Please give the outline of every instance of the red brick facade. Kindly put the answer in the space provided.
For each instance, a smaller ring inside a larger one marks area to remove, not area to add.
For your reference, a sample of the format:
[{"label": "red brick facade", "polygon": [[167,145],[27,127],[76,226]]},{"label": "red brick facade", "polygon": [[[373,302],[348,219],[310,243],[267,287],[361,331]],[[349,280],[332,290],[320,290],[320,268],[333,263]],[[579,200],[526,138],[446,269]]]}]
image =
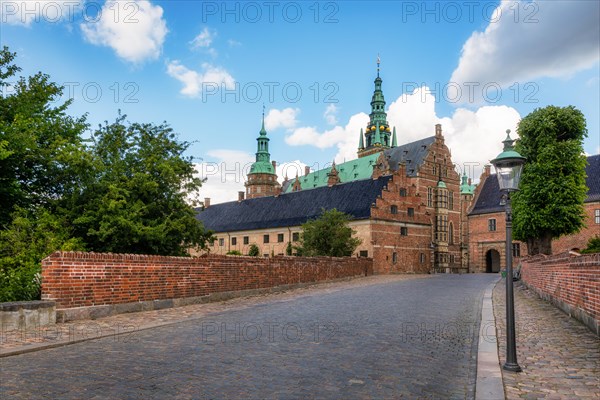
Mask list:
[{"label": "red brick facade", "polygon": [[600,214],[600,202],[590,202],[584,203],[585,215],[585,227],[579,233],[562,237],[552,242],[552,250],[554,254],[565,252],[572,250],[578,251],[584,249],[587,245],[589,239],[597,235],[600,236],[600,217],[595,217]]},{"label": "red brick facade", "polygon": [[58,308],[66,308],[103,305],[203,296],[214,293],[275,287],[285,285],[322,281],[355,276],[362,276],[373,273],[372,259],[368,258],[290,257],[277,257],[271,258],[214,256],[204,257],[172,257],[137,255],[71,252],[56,252],[42,261],[42,300],[55,300]]},{"label": "red brick facade", "polygon": [[583,322],[600,336],[600,254],[595,254],[571,257],[566,253],[549,257],[538,256],[521,260],[521,280],[542,297],[556,305],[564,311]]},{"label": "red brick facade", "polygon": [[[460,178],[452,163],[450,151],[445,144],[440,125],[436,125],[435,139],[415,176],[410,177],[402,163],[392,175],[392,179],[373,208],[371,214],[371,236],[375,273],[401,272],[406,273],[427,273],[433,270],[440,272],[459,272],[463,266],[461,255],[461,237],[460,233],[461,219]],[[381,156],[378,162],[379,167],[374,170],[373,177],[391,174],[391,168]],[[444,182],[445,188],[437,188],[440,180]],[[443,222],[437,223],[436,217],[443,217]],[[413,216],[409,215],[408,208],[412,208]],[[392,212],[392,206],[396,206],[396,214]]]}]

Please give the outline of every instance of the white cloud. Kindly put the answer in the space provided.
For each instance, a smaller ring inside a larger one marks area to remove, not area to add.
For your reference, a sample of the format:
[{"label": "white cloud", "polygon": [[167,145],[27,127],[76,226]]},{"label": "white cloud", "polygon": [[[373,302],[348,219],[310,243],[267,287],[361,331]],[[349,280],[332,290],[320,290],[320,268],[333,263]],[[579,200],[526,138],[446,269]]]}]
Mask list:
[{"label": "white cloud", "polygon": [[163,9],[159,6],[152,5],[149,0],[139,0],[135,2],[125,1],[107,0],[101,10],[99,21],[88,21],[80,25],[86,40],[95,45],[111,47],[119,57],[129,62],[136,63],[157,59],[161,53],[163,44],[168,30],[163,15]]},{"label": "white cloud", "polygon": [[48,23],[57,23],[63,21],[72,21],[76,13],[80,12],[83,6],[83,0],[60,1],[52,0],[6,1],[2,0],[0,3],[0,24],[19,25],[28,27],[33,23],[47,22]]},{"label": "white cloud", "polygon": [[284,178],[292,179],[296,177],[296,176],[300,176],[304,175],[305,166],[308,165],[298,160],[286,162],[277,165],[276,169],[276,173],[278,177],[279,182],[283,182]]},{"label": "white cloud", "polygon": [[[246,190],[244,184],[251,165],[255,160],[255,155],[242,151],[222,149],[211,150],[207,154],[210,159],[195,165],[199,178],[207,178],[201,188],[197,199],[201,201],[206,197],[211,198],[211,204],[215,204],[237,200],[238,196],[238,192]],[[279,182],[282,182],[286,175],[291,179],[298,175],[303,175],[305,164],[298,160],[278,164],[276,170]]]},{"label": "white cloud", "polygon": [[192,70],[181,64],[178,60],[174,60],[167,65],[167,73],[172,77],[180,81],[184,85],[180,93],[189,97],[197,97],[209,85],[215,88],[222,88],[233,89],[235,86],[235,80],[225,69],[206,63],[202,63],[202,73]]},{"label": "white cloud", "polygon": [[[502,1],[484,32],[474,32],[463,46],[460,61],[450,80],[461,85],[467,82],[473,82],[483,85],[494,83],[504,87],[517,83],[524,84],[529,80],[541,77],[567,77],[580,70],[588,68],[599,62],[600,42],[598,38],[598,16],[600,12],[600,1],[577,1],[542,1],[524,2]],[[476,89],[475,93],[482,92]]]},{"label": "white cloud", "polygon": [[327,106],[327,107],[323,115],[328,125],[334,125],[338,123],[337,114],[339,110],[337,106],[332,103]]},{"label": "white cloud", "polygon": [[[391,126],[396,127],[398,144],[400,145],[435,135],[435,124],[441,123],[446,142],[452,153],[454,163],[462,169],[465,164],[471,168],[467,171],[473,178],[478,178],[482,168],[501,151],[501,142],[505,137],[505,129],[511,129],[514,133],[521,115],[513,108],[504,106],[486,106],[473,111],[458,107],[450,117],[439,117],[435,110],[436,100],[427,87],[422,87],[409,94],[404,94],[392,102],[388,110],[388,120]],[[363,113],[352,115],[345,126],[336,126],[320,133],[315,127],[297,127],[285,140],[291,146],[308,145],[323,149],[337,146],[336,163],[356,158],[360,130],[365,128],[369,120],[368,114]]]},{"label": "white cloud", "polygon": [[228,39],[227,44],[231,47],[241,46],[242,44],[242,43],[233,39]]},{"label": "white cloud", "polygon": [[212,30],[207,27],[204,27],[200,34],[197,35],[190,43],[193,48],[205,48],[210,47],[213,41],[217,34],[215,30]]},{"label": "white cloud", "polygon": [[206,179],[200,190],[199,198],[202,200],[206,197],[211,198],[211,204],[215,204],[230,201],[237,200],[237,191],[245,191],[244,181],[251,165],[254,160],[254,156],[249,153],[241,151],[222,149],[217,149],[208,152],[208,159],[196,165],[196,169],[200,178]]},{"label": "white cloud", "polygon": [[297,116],[300,112],[300,109],[296,108],[286,108],[281,110],[275,109],[271,109],[268,113],[265,118],[265,130],[270,131],[280,128],[280,127],[288,129],[295,127],[297,124]]},{"label": "white cloud", "polygon": [[295,128],[285,139],[286,143],[293,146],[304,145],[311,145],[321,149],[337,146],[338,152],[334,161],[339,162],[355,158],[359,139],[360,129],[365,127],[369,120],[368,114],[360,113],[352,116],[344,127],[338,125],[321,133],[314,127],[303,127]]}]

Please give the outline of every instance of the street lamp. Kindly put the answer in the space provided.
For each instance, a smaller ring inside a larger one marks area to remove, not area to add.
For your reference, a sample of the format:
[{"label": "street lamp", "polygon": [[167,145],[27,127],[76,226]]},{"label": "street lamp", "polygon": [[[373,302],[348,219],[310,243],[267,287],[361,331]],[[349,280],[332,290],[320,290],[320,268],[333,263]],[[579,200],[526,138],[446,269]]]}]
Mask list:
[{"label": "street lamp", "polygon": [[522,372],[521,367],[517,364],[514,310],[513,277],[512,268],[512,214],[510,197],[510,193],[518,190],[519,183],[522,169],[526,159],[514,150],[513,143],[515,142],[510,137],[510,130],[506,130],[507,136],[503,142],[504,146],[503,152],[498,155],[495,159],[491,161],[495,168],[499,184],[500,190],[505,193],[506,203],[506,284],[507,351],[506,360],[503,369],[515,372]]}]

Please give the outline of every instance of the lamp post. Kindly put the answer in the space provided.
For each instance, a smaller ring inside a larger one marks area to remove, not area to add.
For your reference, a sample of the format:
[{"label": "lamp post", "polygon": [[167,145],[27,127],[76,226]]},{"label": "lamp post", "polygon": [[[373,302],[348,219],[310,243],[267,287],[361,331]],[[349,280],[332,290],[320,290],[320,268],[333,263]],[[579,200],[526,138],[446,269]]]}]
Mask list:
[{"label": "lamp post", "polygon": [[503,152],[498,155],[495,159],[491,161],[495,168],[499,184],[500,190],[505,193],[506,203],[506,243],[505,247],[506,261],[506,324],[507,348],[506,361],[502,369],[515,372],[522,372],[521,367],[517,364],[514,307],[513,279],[512,266],[512,211],[511,206],[510,193],[518,190],[519,183],[522,169],[526,159],[514,150],[513,143],[515,142],[510,137],[510,130],[506,130],[507,136],[503,142],[504,146]]}]

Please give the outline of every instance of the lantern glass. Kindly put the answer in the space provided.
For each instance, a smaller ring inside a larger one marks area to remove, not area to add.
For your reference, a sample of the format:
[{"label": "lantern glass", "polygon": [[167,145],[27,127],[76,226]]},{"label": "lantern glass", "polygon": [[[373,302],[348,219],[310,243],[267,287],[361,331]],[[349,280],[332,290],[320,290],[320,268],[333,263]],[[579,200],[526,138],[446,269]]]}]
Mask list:
[{"label": "lantern glass", "polygon": [[522,160],[502,160],[494,165],[495,167],[499,184],[500,190],[507,191],[517,191],[519,185],[523,164]]}]

